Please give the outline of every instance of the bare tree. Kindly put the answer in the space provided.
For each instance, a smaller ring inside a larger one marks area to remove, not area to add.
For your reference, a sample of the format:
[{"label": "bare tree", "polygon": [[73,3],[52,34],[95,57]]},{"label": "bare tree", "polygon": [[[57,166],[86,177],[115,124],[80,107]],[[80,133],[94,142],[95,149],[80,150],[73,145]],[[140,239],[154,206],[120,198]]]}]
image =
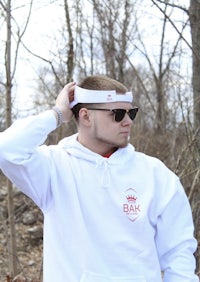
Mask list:
[{"label": "bare tree", "polygon": [[[73,10],[68,1],[64,0],[63,3],[64,10],[63,8],[65,22],[64,22],[60,38],[54,40],[57,42],[59,41],[58,47],[56,51],[50,50],[51,55],[52,53],[52,58],[46,58],[39,55],[41,54],[36,54],[23,43],[23,47],[27,50],[30,55],[38,59],[45,64],[39,69],[37,73],[38,77],[38,83],[33,100],[34,104],[37,105],[37,111],[43,110],[53,106],[57,95],[61,88],[68,82],[73,80],[75,61],[74,35],[73,31],[74,25],[73,17],[75,17]],[[50,135],[51,142],[57,142],[62,136],[66,134],[66,129],[63,127],[61,127],[53,133],[53,139]],[[69,132],[75,132],[76,128],[73,120],[68,127]],[[45,105],[43,104],[45,99]]]},{"label": "bare tree", "polygon": [[68,2],[67,0],[64,0],[65,13],[66,25],[68,33],[68,45],[67,60],[67,80],[65,81],[71,81],[73,77],[74,63],[74,42],[72,29],[72,25],[70,17],[69,7]]},{"label": "bare tree", "polygon": [[[159,49],[156,55],[157,59],[153,58],[151,53],[150,55],[144,42],[144,38],[140,35],[139,26],[138,29],[138,35],[139,43],[135,46],[141,55],[145,58],[146,62],[149,67],[149,71],[151,75],[152,84],[154,85],[154,90],[151,86],[151,90],[145,91],[152,106],[152,109],[155,114],[155,128],[158,134],[166,133],[165,132],[169,122],[169,108],[168,101],[172,102],[169,98],[170,93],[168,87],[170,74],[172,71],[172,65],[180,51],[179,50],[179,44],[182,38],[182,35],[187,23],[184,23],[179,34],[178,35],[176,40],[173,45],[168,43],[169,35],[167,30],[169,23],[169,15],[167,2],[163,2],[163,6],[162,12],[163,18],[160,24],[161,28],[159,33],[157,35],[157,42],[159,39]],[[153,91],[154,95],[151,95],[150,99],[149,91]],[[152,3],[157,6],[156,1],[152,0]],[[133,41],[134,46],[136,44]]]},{"label": "bare tree", "polygon": [[[182,152],[178,157],[177,168],[179,169],[180,175],[188,187],[188,197],[192,205],[193,214],[194,218],[196,235],[198,241],[200,240],[199,231],[199,220],[200,212],[199,205],[200,201],[199,194],[200,172],[200,78],[200,55],[199,51],[200,45],[200,2],[195,0],[190,0],[190,7],[188,8],[184,6],[183,7],[184,3],[177,5],[173,1],[155,0],[157,1],[151,0],[159,9],[163,13],[164,13],[163,9],[157,4],[160,3],[163,5],[167,5],[180,10],[184,12],[188,16],[188,20],[190,24],[191,36],[192,44],[182,35],[177,27],[175,22],[169,17],[168,18],[171,25],[178,34],[181,35],[181,39],[185,42],[191,52],[192,58],[192,77],[193,99],[193,107],[192,105],[193,119],[190,124],[191,129],[190,133],[186,126],[186,134],[187,146],[183,147]],[[197,261],[197,268],[196,270],[199,275],[200,271],[200,251],[199,247],[196,253]],[[182,167],[181,162],[182,158],[186,160],[183,165],[185,167]],[[188,184],[187,178],[190,182]]]},{"label": "bare tree", "polygon": [[[199,224],[200,210],[199,206],[200,200],[199,194],[200,172],[200,50],[200,2],[195,0],[190,0],[189,16],[191,29],[192,45],[192,65],[193,73],[192,77],[193,93],[194,128],[195,133],[194,137],[195,143],[194,157],[195,161],[195,165],[197,168],[191,189],[190,198],[193,199],[194,205],[194,211],[193,213],[195,217],[196,229],[196,233],[198,236],[199,228]],[[200,274],[200,252],[199,248],[196,255],[197,257],[197,270]]]},{"label": "bare tree", "polygon": [[[7,31],[6,50],[5,55],[5,59],[6,81],[5,85],[6,91],[6,125],[8,128],[11,124],[12,110],[12,105],[11,98],[12,100],[11,91],[12,87],[11,66],[11,0],[8,0],[7,3],[6,9]],[[16,244],[14,215],[13,193],[12,187],[12,183],[7,179],[8,201],[8,209],[10,233],[9,248],[8,247],[9,253],[9,268],[11,276],[12,277],[13,277],[17,274],[17,270],[16,257],[17,257]]]},{"label": "bare tree", "polygon": [[[6,24],[7,35],[5,43],[5,82],[2,82],[3,87],[5,88],[6,110],[6,127],[10,126],[12,122],[12,89],[17,62],[19,46],[20,46],[21,39],[26,29],[29,20],[31,7],[29,11],[29,15],[27,18],[26,24],[24,28],[21,32],[17,25],[17,33],[15,39],[16,40],[15,45],[15,52],[13,68],[12,67],[12,41],[14,33],[13,34],[11,22],[15,20],[12,16],[12,11],[11,0],[7,0],[5,4],[0,0],[0,5],[3,17],[5,18]],[[14,214],[13,193],[13,188],[11,182],[7,179],[8,203],[8,208],[9,234],[8,250],[9,260],[9,269],[11,277],[14,277],[17,273],[17,256],[15,230]],[[30,8],[32,3],[30,1]]]},{"label": "bare tree", "polygon": [[111,6],[108,1],[100,1],[92,0],[93,7],[96,14],[96,18],[99,23],[99,29],[96,25],[96,29],[98,33],[97,38],[99,38],[99,43],[102,49],[105,67],[105,73],[111,77],[120,81],[124,83],[124,70],[126,69],[126,65],[127,61],[126,57],[128,46],[129,38],[134,29],[132,27],[134,6],[133,1],[127,0],[122,3],[121,1],[117,0],[113,1]]},{"label": "bare tree", "polygon": [[[190,0],[189,16],[191,28],[192,45],[193,71],[193,76],[192,80],[193,90],[193,98],[194,118],[194,130],[196,131],[197,137],[198,150],[196,151],[200,152],[200,50],[200,2],[195,0]],[[198,159],[200,155],[200,154],[198,154]]]}]

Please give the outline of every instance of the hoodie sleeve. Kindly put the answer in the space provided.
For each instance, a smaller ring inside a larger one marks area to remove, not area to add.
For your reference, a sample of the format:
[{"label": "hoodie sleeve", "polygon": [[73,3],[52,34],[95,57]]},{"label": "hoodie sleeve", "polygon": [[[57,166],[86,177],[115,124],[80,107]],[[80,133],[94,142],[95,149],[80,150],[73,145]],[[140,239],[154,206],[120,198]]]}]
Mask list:
[{"label": "hoodie sleeve", "polygon": [[46,203],[50,195],[50,178],[51,164],[47,153],[39,147],[46,139],[49,133],[56,128],[56,120],[51,110],[49,110],[38,115],[30,117],[14,122],[12,126],[3,132],[0,133],[0,168],[3,172],[19,189],[33,200],[40,208],[44,208]]},{"label": "hoodie sleeve", "polygon": [[174,178],[176,179],[170,184],[175,187],[172,187],[175,192],[166,205],[158,218],[156,240],[157,248],[160,259],[161,268],[164,273],[164,282],[197,282],[199,281],[198,277],[194,274],[195,270],[195,259],[193,255],[197,247],[197,243],[193,235],[194,230],[193,223],[192,215],[190,205],[184,190],[178,178]]}]

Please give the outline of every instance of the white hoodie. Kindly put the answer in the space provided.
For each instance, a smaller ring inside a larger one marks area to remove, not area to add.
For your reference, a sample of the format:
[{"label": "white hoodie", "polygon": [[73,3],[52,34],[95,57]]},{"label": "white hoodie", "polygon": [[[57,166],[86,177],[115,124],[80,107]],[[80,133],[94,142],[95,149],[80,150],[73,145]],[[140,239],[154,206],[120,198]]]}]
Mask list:
[{"label": "white hoodie", "polygon": [[31,198],[40,207],[44,214],[44,282],[162,282],[161,271],[164,271],[164,282],[196,282],[200,280],[194,275],[195,261],[193,254],[196,248],[196,241],[193,236],[193,223],[190,207],[183,188],[177,176],[167,168],[162,162],[157,159],[135,151],[132,145],[119,149],[107,159],[87,149],[77,141],[77,134],[64,139],[57,145],[53,146],[40,145],[46,140],[47,136],[56,126],[56,121],[52,111],[47,111],[39,115],[15,122],[12,126],[0,135],[0,168],[18,188]]}]

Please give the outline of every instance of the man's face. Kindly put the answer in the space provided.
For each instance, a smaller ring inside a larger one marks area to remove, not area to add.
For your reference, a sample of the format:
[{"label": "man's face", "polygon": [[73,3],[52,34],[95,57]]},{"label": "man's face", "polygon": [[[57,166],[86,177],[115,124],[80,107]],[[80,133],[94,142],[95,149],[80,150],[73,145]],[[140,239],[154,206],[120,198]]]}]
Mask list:
[{"label": "man's face", "polygon": [[[114,114],[112,111],[90,110],[91,114],[92,122],[90,130],[90,137],[94,143],[98,146],[105,147],[105,151],[111,151],[116,148],[123,147],[127,146],[130,136],[132,121],[127,113],[126,113],[124,117],[120,122],[116,122],[114,118]],[[114,110],[115,109],[122,109],[129,110],[133,108],[132,103],[122,102],[117,102],[113,103],[102,104],[93,108]]]}]

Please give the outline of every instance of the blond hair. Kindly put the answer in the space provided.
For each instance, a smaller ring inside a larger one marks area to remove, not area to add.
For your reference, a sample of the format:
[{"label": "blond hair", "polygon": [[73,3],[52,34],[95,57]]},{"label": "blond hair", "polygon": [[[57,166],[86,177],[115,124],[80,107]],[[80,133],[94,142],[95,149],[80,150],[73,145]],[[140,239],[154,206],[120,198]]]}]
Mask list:
[{"label": "blond hair", "polygon": [[113,79],[106,76],[96,75],[95,76],[91,76],[87,77],[81,82],[79,84],[80,87],[85,89],[94,90],[114,90],[118,93],[122,94],[127,92],[128,91],[126,87],[121,83]]}]

